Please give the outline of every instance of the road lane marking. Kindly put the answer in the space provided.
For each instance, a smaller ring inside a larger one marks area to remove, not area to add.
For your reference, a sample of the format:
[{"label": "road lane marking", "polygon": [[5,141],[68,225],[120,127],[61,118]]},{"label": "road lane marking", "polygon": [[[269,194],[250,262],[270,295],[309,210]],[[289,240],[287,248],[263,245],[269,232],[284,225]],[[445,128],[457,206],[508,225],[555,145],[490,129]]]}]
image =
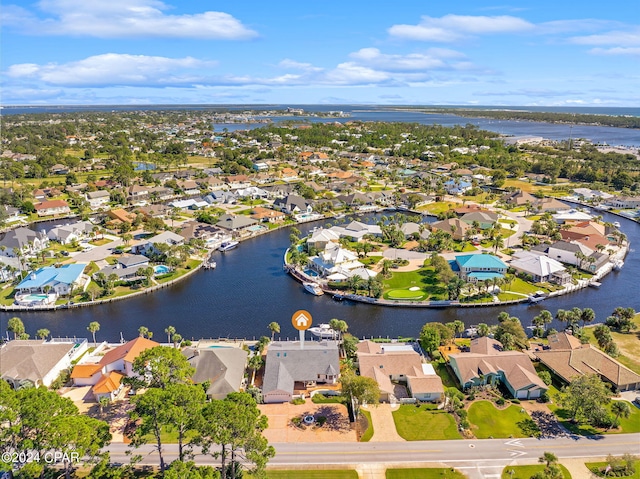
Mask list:
[{"label": "road lane marking", "polygon": [[333,454],[342,455],[369,454],[376,454],[374,455],[390,453],[404,454],[408,453],[412,454],[427,453],[440,453],[444,450],[421,450],[409,451],[387,450],[377,450],[355,451],[317,451],[285,452],[278,452],[276,449],[276,456],[293,455],[328,455],[326,454],[335,455]]},{"label": "road lane marking", "polygon": [[513,439],[513,440],[506,442],[505,445],[506,445],[514,447],[525,447],[520,440],[516,439]]}]

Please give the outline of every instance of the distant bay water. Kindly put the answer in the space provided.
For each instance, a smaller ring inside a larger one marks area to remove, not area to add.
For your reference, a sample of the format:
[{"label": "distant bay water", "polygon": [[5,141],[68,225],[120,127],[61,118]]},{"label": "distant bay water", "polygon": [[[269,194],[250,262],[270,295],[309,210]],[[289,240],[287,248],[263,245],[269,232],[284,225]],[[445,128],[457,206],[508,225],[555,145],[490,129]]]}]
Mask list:
[{"label": "distant bay water", "polygon": [[[310,122],[328,122],[353,120],[370,121],[411,122],[448,126],[472,124],[480,128],[503,135],[520,137],[527,136],[541,137],[557,141],[582,138],[597,144],[607,144],[613,146],[640,147],[640,130],[599,126],[576,125],[539,122],[463,117],[452,114],[434,113],[428,114],[403,110],[399,107],[352,105],[296,105],[308,112],[319,112],[342,111],[349,114],[348,118],[307,117]],[[259,110],[285,110],[287,105],[145,105],[135,106],[108,105],[104,106],[14,106],[4,106],[2,114],[51,113],[100,111],[108,112],[145,110],[152,111],[175,110],[188,110],[199,111],[212,109],[236,111]],[[496,109],[589,114],[640,116],[640,108],[586,107],[538,107],[516,106],[502,107],[492,106],[480,107],[473,107],[479,109]],[[241,123],[215,124],[215,131],[257,128],[264,125],[257,123],[247,124]],[[299,120],[305,116],[274,116],[272,121]],[[442,108],[470,108],[466,106],[438,106]]]}]

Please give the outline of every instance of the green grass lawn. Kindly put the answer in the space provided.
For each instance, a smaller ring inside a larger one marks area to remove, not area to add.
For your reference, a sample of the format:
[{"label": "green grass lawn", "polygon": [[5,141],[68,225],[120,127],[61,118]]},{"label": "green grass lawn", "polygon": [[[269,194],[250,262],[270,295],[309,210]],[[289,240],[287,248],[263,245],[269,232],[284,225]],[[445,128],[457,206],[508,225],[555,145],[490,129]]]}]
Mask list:
[{"label": "green grass lawn", "polygon": [[386,479],[465,479],[466,476],[460,472],[451,468],[409,468],[405,469],[386,469]]},{"label": "green grass lawn", "polygon": [[360,441],[363,442],[369,442],[373,436],[374,434],[374,428],[373,426],[370,412],[362,410],[362,413],[366,418],[368,422],[368,427],[364,434],[361,436]]},{"label": "green grass lawn", "polygon": [[456,423],[452,415],[443,411],[436,410],[434,405],[422,405],[418,407],[415,405],[401,405],[400,408],[392,413],[398,434],[406,440],[410,441],[421,440],[438,440],[461,439],[461,436],[457,429]]},{"label": "green grass lawn", "polygon": [[[323,469],[321,470],[269,470],[266,474],[267,479],[345,479],[358,479],[358,473],[354,470],[339,470]],[[250,478],[251,476],[245,473],[244,477]]]},{"label": "green grass lawn", "polygon": [[435,215],[445,212],[455,207],[456,205],[452,203],[440,202],[435,202],[426,205],[417,209],[427,211]]},{"label": "green grass lawn", "polygon": [[[599,471],[606,468],[607,464],[606,462],[593,462],[591,463],[585,463],[585,465],[589,470],[595,474]],[[616,476],[622,478],[627,478],[640,479],[640,460],[634,460],[635,474],[624,476]]]},{"label": "green grass lawn", "polygon": [[451,387],[460,388],[459,384],[454,375],[448,368],[445,362],[441,361],[433,361],[432,364],[436,372],[441,379],[445,388]]},{"label": "green grass lawn", "polygon": [[477,401],[470,406],[468,412],[468,420],[473,425],[472,431],[477,438],[484,439],[491,437],[495,438],[522,437],[527,437],[517,423],[530,418],[526,412],[522,414],[520,406],[513,405],[505,409],[498,410],[490,401]]},{"label": "green grass lawn", "polygon": [[407,289],[411,287],[420,287],[426,295],[424,299],[428,298],[432,300],[442,300],[447,298],[447,294],[445,285],[439,281],[434,269],[431,267],[423,267],[416,271],[402,272],[393,272],[390,278],[383,280],[383,285],[385,296],[389,291]]},{"label": "green grass lawn", "polygon": [[[614,359],[616,360],[636,373],[640,374],[640,332],[637,328],[636,331],[626,334],[613,331],[610,333],[613,339],[620,351],[620,355]],[[593,335],[593,327],[586,327],[585,333],[591,344],[598,348],[597,341]],[[640,314],[637,314],[632,321],[640,328]]]},{"label": "green grass lawn", "polygon": [[[640,410],[636,407],[630,404],[631,410],[631,415],[627,418],[619,418],[620,423],[620,427],[616,429],[608,430],[597,428],[588,424],[576,423],[571,422],[571,418],[568,412],[554,404],[549,404],[549,408],[558,418],[560,423],[572,433],[585,436],[603,434],[635,433],[640,432]],[[606,407],[611,410],[611,402]]]},{"label": "green grass lawn", "polygon": [[497,298],[501,301],[522,300],[523,296],[511,293],[499,293]]},{"label": "green grass lawn", "polygon": [[385,299],[394,300],[407,300],[420,301],[426,298],[427,294],[421,290],[413,291],[406,289],[394,289],[389,291],[384,294]]},{"label": "green grass lawn", "polygon": [[511,284],[504,285],[502,289],[506,292],[510,291],[515,292],[527,294],[532,294],[538,291],[549,292],[546,289],[538,285],[528,283],[521,279],[516,277]]},{"label": "green grass lawn", "polygon": [[[544,471],[546,465],[542,464],[535,464],[537,465],[515,466],[509,466],[505,467],[502,473],[501,479],[528,479],[532,476],[539,472]],[[571,475],[567,469],[563,465],[559,464],[565,479],[571,479]],[[510,474],[508,473],[513,470],[515,474]]]},{"label": "green grass lawn", "polygon": [[12,305],[14,302],[14,286],[8,283],[0,292],[0,305]]}]

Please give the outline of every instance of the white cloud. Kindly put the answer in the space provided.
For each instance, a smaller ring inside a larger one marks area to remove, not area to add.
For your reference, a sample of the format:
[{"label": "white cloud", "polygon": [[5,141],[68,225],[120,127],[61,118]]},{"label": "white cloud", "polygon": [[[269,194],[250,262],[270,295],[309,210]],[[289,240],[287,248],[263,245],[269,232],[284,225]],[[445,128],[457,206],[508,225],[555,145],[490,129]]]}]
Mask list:
[{"label": "white cloud", "polygon": [[593,48],[588,52],[595,55],[612,56],[628,55],[631,56],[640,56],[640,47],[615,47],[611,48]]},{"label": "white cloud", "polygon": [[218,39],[235,40],[257,37],[257,33],[243,25],[239,20],[227,13],[214,11],[192,14],[169,15],[165,13],[170,7],[162,2],[154,0],[42,0],[38,5],[46,17],[40,18],[21,7],[9,5],[10,15],[5,23],[34,34],[47,34],[96,37],[103,38],[131,38],[142,37]]},{"label": "white cloud", "polygon": [[285,59],[278,63],[279,67],[307,71],[322,71],[322,68],[316,67],[309,63],[305,63],[299,62],[289,59]]},{"label": "white cloud", "polygon": [[215,62],[207,62],[189,57],[175,59],[164,57],[108,53],[89,57],[85,59],[64,64],[50,63],[45,65],[27,64],[17,64],[10,66],[6,73],[10,77],[14,78],[35,79],[51,85],[70,86],[156,85],[189,84],[194,82],[202,77],[185,74],[184,70],[199,69],[214,66]]},{"label": "white cloud", "polygon": [[534,25],[527,21],[517,17],[509,16],[464,16],[451,14],[439,18],[423,16],[419,25],[394,25],[387,30],[391,36],[415,40],[445,42],[452,42],[471,35],[519,32],[535,29]]},{"label": "white cloud", "polygon": [[444,60],[448,58],[460,58],[465,56],[462,53],[446,49],[431,49],[424,53],[412,53],[404,55],[394,54],[385,54],[376,48],[364,48],[348,55],[353,59],[360,63],[372,67],[388,71],[403,72],[453,68]]},{"label": "white cloud", "polygon": [[618,47],[629,47],[640,46],[640,28],[629,31],[613,31],[601,34],[574,37],[570,40],[572,43],[586,45],[610,45]]}]

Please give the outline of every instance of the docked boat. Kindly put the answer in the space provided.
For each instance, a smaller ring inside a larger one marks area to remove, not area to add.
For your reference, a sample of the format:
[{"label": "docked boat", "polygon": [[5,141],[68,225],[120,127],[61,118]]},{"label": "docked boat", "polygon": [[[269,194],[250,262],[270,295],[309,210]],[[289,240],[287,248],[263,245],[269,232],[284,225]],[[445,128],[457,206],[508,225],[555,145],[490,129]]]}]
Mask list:
[{"label": "docked boat", "polygon": [[595,288],[599,288],[601,285],[601,283],[597,281],[592,281],[587,284],[591,287]]},{"label": "docked boat", "polygon": [[311,327],[308,331],[312,333],[315,336],[321,339],[334,339],[337,335],[336,331],[331,328],[329,324],[323,323],[315,327]]},{"label": "docked boat", "polygon": [[472,326],[466,329],[465,329],[464,333],[465,337],[472,338],[476,337],[478,335],[478,331],[477,327],[472,325]]},{"label": "docked boat", "polygon": [[528,298],[529,303],[534,304],[538,303],[542,301],[547,298],[547,296],[544,292],[540,291],[538,291],[532,295],[531,294]]},{"label": "docked boat", "polygon": [[228,251],[232,249],[236,248],[239,243],[238,241],[231,241],[227,242],[223,242],[218,249],[219,251],[224,252]]},{"label": "docked boat", "polygon": [[613,226],[617,228],[620,228],[621,226],[620,222],[616,221],[612,223]]},{"label": "docked boat", "polygon": [[621,259],[617,259],[613,264],[613,270],[615,271],[619,271],[624,265],[624,261]]},{"label": "docked boat", "polygon": [[303,285],[306,290],[312,294],[319,296],[324,294],[324,292],[321,287],[317,283],[311,282],[307,282],[303,283]]}]

